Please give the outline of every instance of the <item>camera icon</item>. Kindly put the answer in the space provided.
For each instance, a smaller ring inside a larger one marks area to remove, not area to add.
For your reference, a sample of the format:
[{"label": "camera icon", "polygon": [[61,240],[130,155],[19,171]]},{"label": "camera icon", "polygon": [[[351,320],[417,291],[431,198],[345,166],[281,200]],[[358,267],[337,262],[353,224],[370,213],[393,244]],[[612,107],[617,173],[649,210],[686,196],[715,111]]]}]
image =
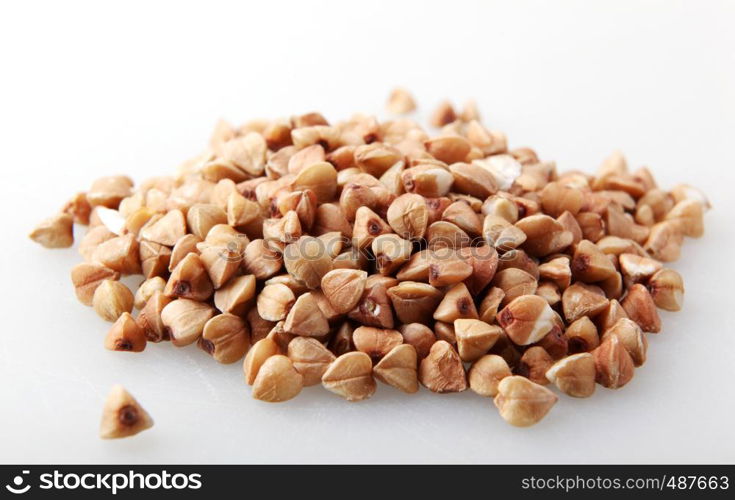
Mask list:
[{"label": "camera icon", "polygon": [[29,491],[31,487],[30,485],[23,486],[24,482],[24,479],[23,475],[27,475],[31,472],[27,470],[23,470],[21,475],[16,475],[12,481],[12,485],[9,484],[5,486],[8,491],[14,494],[23,494]]}]

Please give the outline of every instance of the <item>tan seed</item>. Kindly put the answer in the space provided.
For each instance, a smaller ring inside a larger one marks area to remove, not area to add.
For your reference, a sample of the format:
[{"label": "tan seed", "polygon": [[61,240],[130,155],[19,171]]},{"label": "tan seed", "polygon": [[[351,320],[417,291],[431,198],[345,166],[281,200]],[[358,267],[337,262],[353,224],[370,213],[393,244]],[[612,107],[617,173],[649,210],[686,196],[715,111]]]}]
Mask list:
[{"label": "tan seed", "polygon": [[102,439],[114,439],[128,437],[135,435],[153,426],[153,420],[143,407],[139,404],[137,400],[120,385],[114,385],[107,397],[103,410],[99,434]]},{"label": "tan seed", "polygon": [[323,375],[329,366],[336,358],[323,344],[316,339],[307,337],[295,337],[288,345],[288,356],[291,360],[295,369],[303,376],[303,386],[312,386],[320,383]]},{"label": "tan seed", "polygon": [[328,390],[351,402],[356,402],[369,398],[376,391],[376,384],[372,375],[372,362],[369,356],[362,352],[348,352],[338,357],[329,367],[322,377],[322,385]]},{"label": "tan seed", "polygon": [[546,373],[546,378],[553,383],[564,393],[572,397],[583,398],[591,396],[594,392],[595,388],[595,380],[596,374],[595,363],[593,355],[586,352],[571,355],[556,362]]},{"label": "tan seed", "polygon": [[619,337],[615,335],[609,335],[592,353],[594,358],[596,370],[596,378],[597,382],[605,387],[612,389],[616,389],[624,386],[631,380],[634,374],[634,363]]},{"label": "tan seed", "polygon": [[293,398],[299,394],[303,387],[303,377],[294,367],[290,359],[284,355],[276,354],[266,359],[261,366],[254,381],[252,392],[253,398],[263,401],[270,402],[282,402]]},{"label": "tan seed", "polygon": [[312,337],[319,337],[325,335],[329,332],[329,324],[312,293],[305,293],[297,298],[286,317],[284,325],[284,330],[292,334],[296,335]]},{"label": "tan seed", "polygon": [[130,289],[118,281],[107,279],[99,284],[94,293],[92,302],[92,306],[100,317],[105,320],[110,322],[114,322],[125,312],[130,313],[134,305],[134,297]]},{"label": "tan seed", "polygon": [[419,388],[418,384],[417,365],[418,360],[415,348],[409,344],[401,344],[394,347],[377,363],[373,369],[373,373],[375,378],[404,392],[410,394],[417,392]]},{"label": "tan seed", "polygon": [[419,371],[419,379],[423,385],[433,392],[443,393],[450,392],[460,392],[466,390],[467,386],[466,374],[459,355],[449,343],[443,340],[438,340],[431,348],[429,355],[421,361]]},{"label": "tan seed", "polygon": [[115,322],[109,331],[105,340],[105,348],[113,351],[134,352],[141,352],[145,349],[146,343],[146,336],[144,331],[136,322],[130,313],[124,312]]},{"label": "tan seed", "polygon": [[557,401],[558,397],[548,389],[521,376],[510,376],[502,379],[498,385],[498,394],[494,397],[494,402],[504,420],[513,426],[526,427],[534,425],[543,419]]},{"label": "tan seed", "polygon": [[239,361],[247,352],[250,346],[249,328],[244,320],[238,316],[228,313],[224,313],[213,317],[205,323],[202,335],[198,342],[199,347],[220,363],[227,364]]},{"label": "tan seed", "polygon": [[657,307],[669,311],[678,311],[682,308],[684,292],[684,286],[682,276],[672,269],[665,268],[656,272],[651,278],[648,283],[648,288],[652,299]]},{"label": "tan seed", "polygon": [[498,386],[501,380],[512,375],[510,368],[505,360],[500,356],[493,354],[486,354],[474,362],[471,367],[468,374],[470,389],[481,396],[486,397],[495,397],[498,392]]},{"label": "tan seed", "polygon": [[185,346],[196,342],[201,335],[207,322],[214,314],[214,309],[206,303],[198,302],[193,300],[180,298],[171,302],[165,306],[161,312],[161,320],[172,343],[176,346]]},{"label": "tan seed", "polygon": [[501,328],[476,319],[456,319],[453,323],[457,346],[459,355],[463,362],[471,362],[477,360],[488,352],[503,334]]}]

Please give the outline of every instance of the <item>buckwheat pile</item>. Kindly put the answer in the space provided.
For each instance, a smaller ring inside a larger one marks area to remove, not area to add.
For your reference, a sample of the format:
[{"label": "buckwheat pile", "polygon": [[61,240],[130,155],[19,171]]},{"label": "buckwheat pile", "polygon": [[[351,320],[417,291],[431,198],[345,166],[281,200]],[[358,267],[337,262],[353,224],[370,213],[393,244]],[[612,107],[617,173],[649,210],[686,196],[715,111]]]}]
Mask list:
[{"label": "buckwheat pile", "polygon": [[[662,330],[658,310],[677,311],[682,307],[684,288],[681,276],[666,265],[678,258],[684,237],[701,237],[708,201],[700,191],[688,185],[660,188],[647,167],[631,169],[620,152],[607,157],[594,174],[560,170],[527,147],[509,148],[505,134],[482,126],[476,106],[470,102],[458,112],[446,101],[432,114],[433,135],[404,115],[415,110],[414,99],[403,89],[391,93],[387,108],[395,118],[381,123],[373,116],[357,115],[345,122],[331,123],[319,113],[250,122],[238,127],[223,121],[216,126],[205,152],[183,164],[175,175],[147,179],[136,188],[127,176],[104,177],[71,198],[58,214],[36,227],[30,238],[51,249],[72,246],[74,223],[88,226],[77,247],[84,260],[70,271],[77,298],[112,324],[103,346],[114,351],[141,352],[150,343],[169,342],[177,347],[196,344],[219,363],[243,362],[245,380],[257,400],[280,403],[298,395],[304,386],[319,385],[351,402],[367,399],[375,392],[377,381],[411,395],[423,387],[437,393],[471,390],[494,401],[503,419],[515,426],[530,426],[541,420],[557,402],[557,391],[573,397],[591,397],[597,384],[613,390],[627,385],[647,357],[647,336]],[[105,414],[104,437],[126,436],[152,425],[152,420],[123,388],[115,388]],[[134,292],[118,280],[125,275],[142,275],[143,281]]]}]

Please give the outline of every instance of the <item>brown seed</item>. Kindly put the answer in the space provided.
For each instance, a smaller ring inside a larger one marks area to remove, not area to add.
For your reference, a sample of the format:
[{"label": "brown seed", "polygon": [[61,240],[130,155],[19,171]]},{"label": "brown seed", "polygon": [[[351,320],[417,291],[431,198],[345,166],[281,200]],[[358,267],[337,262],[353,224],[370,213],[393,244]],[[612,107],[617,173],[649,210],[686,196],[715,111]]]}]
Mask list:
[{"label": "brown seed", "polygon": [[193,253],[189,253],[184,257],[173,271],[168,281],[164,292],[167,296],[185,298],[193,300],[203,301],[208,299],[212,296],[214,289],[206,268],[199,255]]},{"label": "brown seed", "polygon": [[116,351],[141,352],[145,349],[146,343],[146,335],[142,328],[140,328],[130,313],[124,312],[115,322],[108,333],[104,344],[106,349]]},{"label": "brown seed", "polygon": [[116,321],[123,313],[132,311],[134,303],[134,297],[131,291],[126,286],[119,282],[111,279],[106,279],[99,284],[94,292],[92,303],[93,307],[100,317],[107,321],[112,322]]},{"label": "brown seed", "polygon": [[437,321],[434,323],[434,327],[435,335],[437,340],[443,340],[449,343],[456,348],[457,341],[454,329],[453,323],[448,323]]},{"label": "brown seed", "polygon": [[571,271],[576,279],[589,283],[601,281],[611,277],[617,272],[612,262],[595,244],[588,240],[583,240],[577,244],[571,263]]},{"label": "brown seed", "polygon": [[389,206],[387,212],[387,221],[395,232],[401,237],[405,239],[418,239],[423,237],[428,226],[428,208],[425,199],[421,195],[410,193],[406,193],[396,198]]},{"label": "brown seed", "polygon": [[404,281],[396,286],[392,287],[387,290],[387,294],[390,299],[399,321],[405,324],[412,323],[425,323],[431,320],[432,315],[442,298],[441,292],[434,287],[428,284],[409,281]]},{"label": "brown seed", "polygon": [[467,386],[466,374],[459,355],[449,343],[443,340],[438,340],[431,348],[429,355],[421,361],[419,371],[419,379],[423,385],[433,392],[443,393],[450,392],[460,392],[466,390]]},{"label": "brown seed", "polygon": [[591,396],[594,392],[596,375],[595,362],[593,355],[586,352],[573,354],[558,361],[546,372],[546,378],[553,383],[564,393],[573,397],[583,398]]},{"label": "brown seed", "polygon": [[430,253],[429,275],[428,278],[431,285],[437,287],[452,285],[463,281],[471,275],[473,268],[467,261],[458,256],[455,252],[450,249],[439,249]]},{"label": "brown seed", "polygon": [[338,231],[346,238],[350,239],[352,236],[352,227],[347,219],[340,206],[335,203],[325,203],[318,206],[315,213],[315,218],[312,230],[312,233],[318,235],[334,231]]},{"label": "brown seed", "polygon": [[605,228],[605,223],[601,215],[593,212],[581,212],[576,216],[576,220],[582,232],[583,238],[593,242],[597,242],[606,235]]},{"label": "brown seed", "polygon": [[118,280],[121,275],[117,272],[97,264],[81,263],[72,268],[71,278],[78,300],[85,305],[92,306],[94,293],[100,284],[105,280]]},{"label": "brown seed", "polygon": [[167,214],[160,218],[152,218],[140,231],[139,235],[143,239],[168,246],[174,246],[180,239],[186,235],[186,222],[182,211],[178,210],[170,210]]},{"label": "brown seed", "polygon": [[435,127],[442,127],[456,120],[457,119],[456,114],[450,102],[448,101],[442,101],[433,112],[430,119],[430,124]]},{"label": "brown seed", "polygon": [[90,189],[87,193],[87,198],[91,206],[102,206],[115,209],[119,205],[121,200],[132,194],[133,181],[128,177],[124,176],[110,176],[100,178],[94,181]]},{"label": "brown seed", "polygon": [[444,297],[437,307],[433,315],[435,320],[451,323],[460,318],[477,319],[478,315],[473,299],[464,283],[458,283],[450,288],[446,293]]},{"label": "brown seed", "polygon": [[295,302],[296,298],[292,290],[284,284],[275,284],[264,287],[257,299],[257,304],[258,314],[264,319],[275,322],[285,319],[289,311]]},{"label": "brown seed", "polygon": [[161,318],[161,312],[172,300],[159,291],[155,291],[151,297],[147,301],[145,305],[142,309],[136,321],[144,333],[148,341],[155,342],[159,342],[169,339],[169,334]]},{"label": "brown seed", "polygon": [[401,181],[406,192],[421,195],[428,198],[444,197],[449,191],[454,180],[453,175],[441,164],[425,163],[403,170],[400,175]]},{"label": "brown seed", "polygon": [[390,94],[386,106],[389,113],[398,115],[410,113],[416,109],[416,104],[411,94],[406,89],[400,88],[394,88]]},{"label": "brown seed", "polygon": [[470,151],[471,147],[470,143],[464,138],[459,136],[449,135],[447,136],[441,136],[430,139],[424,142],[424,144],[428,152],[437,159],[447,164],[451,164],[465,161]]},{"label": "brown seed", "polygon": [[632,378],[634,374],[634,363],[619,337],[615,335],[609,335],[592,353],[594,358],[596,370],[596,381],[605,387],[612,389],[620,388],[627,384]]},{"label": "brown seed", "polygon": [[139,274],[141,271],[141,266],[139,252],[139,245],[134,235],[128,234],[121,236],[112,238],[100,243],[94,251],[91,260],[119,272],[123,275]]},{"label": "brown seed", "polygon": [[521,230],[526,235],[526,239],[523,245],[526,252],[534,256],[544,256],[561,251],[567,247],[572,243],[573,237],[572,233],[565,230],[561,223],[546,215],[538,214],[523,218],[516,222],[515,227]]},{"label": "brown seed", "polygon": [[394,325],[393,311],[391,306],[391,302],[387,294],[386,285],[381,283],[372,285],[368,282],[362,297],[356,306],[348,313],[348,317],[364,325],[382,328],[392,329]]},{"label": "brown seed", "polygon": [[672,269],[665,268],[658,271],[652,276],[648,282],[648,288],[651,296],[656,306],[667,311],[678,311],[682,308],[684,291],[684,286],[682,276]]},{"label": "brown seed", "polygon": [[400,330],[404,343],[412,345],[414,347],[419,360],[428,356],[430,349],[436,340],[434,332],[426,325],[419,323],[411,323],[401,325]]},{"label": "brown seed", "polygon": [[502,335],[502,329],[495,325],[491,325],[485,322],[475,319],[457,319],[453,322],[459,357],[464,362],[471,362],[477,360],[488,352]]},{"label": "brown seed", "polygon": [[497,314],[500,305],[505,295],[503,291],[499,288],[494,287],[489,289],[487,293],[480,303],[479,312],[479,319],[487,323],[493,323]]},{"label": "brown seed", "polygon": [[376,391],[376,384],[372,376],[372,362],[369,356],[362,352],[348,352],[338,357],[329,367],[322,377],[322,385],[328,390],[351,402],[356,402],[369,398]]},{"label": "brown seed", "polygon": [[599,331],[604,333],[608,329],[614,325],[620,318],[628,318],[627,314],[620,303],[616,299],[611,300],[607,308],[595,318],[595,322]]},{"label": "brown seed", "polygon": [[403,159],[403,155],[398,149],[379,142],[358,146],[354,152],[354,164],[364,172],[374,176],[379,177],[395,164]]},{"label": "brown seed", "polygon": [[245,380],[248,385],[253,385],[260,369],[265,361],[272,356],[280,354],[279,347],[272,338],[266,337],[254,343],[246,355],[243,364],[243,371],[245,376]]},{"label": "brown seed", "polygon": [[292,183],[292,187],[296,190],[309,190],[313,191],[317,199],[321,203],[331,202],[337,189],[337,173],[333,166],[329,163],[323,161],[307,165],[300,169]]},{"label": "brown seed", "polygon": [[129,437],[139,433],[153,426],[153,421],[150,416],[142,407],[135,398],[120,385],[114,385],[107,397],[103,410],[100,428],[100,437],[103,439],[113,439]]},{"label": "brown seed", "polygon": [[461,248],[458,252],[458,256],[464,259],[473,269],[472,273],[464,282],[472,295],[476,296],[480,294],[492,280],[495,276],[498,264],[498,256],[497,252],[493,247],[486,245]]},{"label": "brown seed", "polygon": [[657,333],[661,330],[661,321],[652,297],[647,288],[641,284],[636,284],[629,288],[628,292],[621,304],[631,320],[637,323],[644,332]]},{"label": "brown seed", "polygon": [[481,357],[473,363],[469,371],[468,376],[470,389],[481,396],[486,397],[495,397],[498,392],[498,385],[502,379],[512,375],[510,368],[503,358],[494,354],[488,354]]},{"label": "brown seed", "polygon": [[66,213],[61,213],[40,223],[29,235],[29,238],[47,248],[67,248],[72,246],[74,241],[73,234],[73,226],[74,220],[72,216]]},{"label": "brown seed", "polygon": [[295,337],[288,345],[288,356],[291,360],[295,369],[303,376],[303,386],[312,386],[320,383],[323,375],[329,366],[336,358],[323,344],[316,339],[307,337]]},{"label": "brown seed", "polygon": [[322,279],[332,268],[332,259],[327,251],[326,246],[320,239],[309,236],[303,236],[297,241],[287,246],[284,251],[284,262],[288,272],[304,283],[308,288],[315,289],[319,287]]},{"label": "brown seed", "polygon": [[570,266],[570,259],[566,257],[557,257],[546,262],[538,266],[539,276],[542,278],[553,281],[557,285],[559,289],[563,291],[571,284],[572,274]]},{"label": "brown seed", "polygon": [[254,176],[262,175],[265,166],[267,145],[265,140],[262,135],[256,132],[250,132],[242,136],[233,138],[224,143],[222,149],[223,158],[247,174]]},{"label": "brown seed", "polygon": [[492,130],[487,130],[476,120],[472,120],[467,125],[466,131],[468,140],[476,147],[480,149],[485,155],[492,155],[507,152],[507,138],[503,132]]},{"label": "brown seed", "polygon": [[643,365],[645,363],[648,343],[644,333],[638,325],[633,321],[627,318],[620,318],[611,328],[604,332],[602,339],[603,343],[608,335],[617,335],[630,355],[633,362],[636,367]]},{"label": "brown seed", "polygon": [[666,214],[665,219],[672,220],[677,222],[681,231],[684,236],[699,238],[704,234],[704,224],[703,220],[704,208],[703,204],[697,200],[690,199],[680,201]]},{"label": "brown seed", "polygon": [[147,302],[155,292],[163,292],[165,288],[166,284],[165,280],[159,276],[156,276],[145,281],[140,285],[134,296],[134,307],[137,309],[143,309]]},{"label": "brown seed", "polygon": [[544,212],[554,217],[558,217],[565,212],[569,212],[573,215],[579,212],[584,202],[584,197],[582,191],[575,187],[558,182],[551,182],[546,185],[540,193],[541,202]]},{"label": "brown seed", "polygon": [[607,307],[609,302],[604,293],[599,287],[582,283],[575,283],[564,291],[562,298],[563,309],[565,318],[569,322],[573,322],[583,316],[588,316],[592,318],[601,312]]},{"label": "brown seed", "polygon": [[389,233],[392,231],[389,225],[373,211],[367,207],[363,206],[357,209],[353,231],[353,246],[357,248],[364,248],[371,244],[374,239],[380,235]]},{"label": "brown seed", "polygon": [[572,234],[572,244],[574,245],[578,243],[583,239],[584,235],[579,223],[573,214],[565,210],[557,219],[564,229]]},{"label": "brown seed", "polygon": [[243,267],[245,271],[255,276],[255,278],[261,280],[269,278],[279,272],[283,265],[283,259],[280,253],[270,249],[265,241],[261,239],[257,239],[249,242],[244,251],[243,260]]},{"label": "brown seed", "polygon": [[263,401],[270,402],[282,402],[293,398],[299,394],[303,387],[303,377],[294,367],[290,359],[283,355],[277,354],[267,358],[262,364],[253,383],[253,388],[252,392],[253,398]]},{"label": "brown seed", "polygon": [[214,295],[214,301],[215,307],[224,313],[231,313],[239,316],[243,316],[255,295],[256,283],[255,277],[249,273],[249,275],[239,276],[232,279],[224,286],[217,290]]},{"label": "brown seed", "polygon": [[88,225],[92,208],[88,200],[85,192],[79,192],[70,199],[64,206],[61,211],[66,214],[72,216],[74,222],[83,225]]},{"label": "brown seed", "polygon": [[568,349],[569,353],[574,354],[584,352],[589,352],[596,348],[599,344],[599,338],[597,329],[588,316],[583,316],[570,324],[564,332],[568,342]]},{"label": "brown seed", "polygon": [[618,260],[621,270],[629,282],[638,282],[646,280],[662,268],[662,264],[655,260],[649,258],[627,253],[619,254]]},{"label": "brown seed", "polygon": [[498,189],[496,179],[488,170],[476,165],[465,163],[454,163],[449,166],[449,170],[453,177],[453,191],[485,199],[496,193]]},{"label": "brown seed", "polygon": [[292,210],[280,218],[271,218],[263,220],[263,236],[270,249],[282,251],[284,245],[295,242],[303,233],[300,221],[296,212]]},{"label": "brown seed", "polygon": [[143,275],[147,278],[158,277],[162,276],[166,274],[170,263],[171,251],[168,247],[156,243],[145,241],[141,241],[139,247],[139,253]]},{"label": "brown seed", "polygon": [[650,233],[644,245],[644,249],[655,259],[665,262],[669,262],[679,259],[683,237],[679,224],[673,220],[668,220],[656,224],[651,227]]},{"label": "brown seed", "polygon": [[525,295],[532,295],[536,293],[538,283],[534,277],[528,273],[520,269],[514,268],[508,268],[499,271],[496,273],[492,282],[493,286],[499,288],[504,292],[504,297],[501,303],[502,307],[516,298]]},{"label": "brown seed", "polygon": [[485,216],[490,215],[501,218],[513,225],[519,219],[519,206],[506,196],[494,195],[486,199],[483,203],[481,211]]},{"label": "brown seed", "polygon": [[378,236],[372,241],[371,248],[376,260],[376,268],[379,273],[387,275],[393,274],[401,265],[409,259],[412,251],[412,245],[410,241],[401,238],[394,234],[384,234]]},{"label": "brown seed", "polygon": [[702,191],[692,186],[684,184],[680,184],[671,189],[671,196],[676,203],[689,199],[696,200],[702,205],[705,210],[708,210],[712,207],[709,201]]},{"label": "brown seed", "polygon": [[78,249],[79,253],[85,261],[90,262],[92,261],[94,253],[99,245],[104,242],[116,237],[116,235],[103,226],[99,226],[95,227],[91,227],[80,241]]},{"label": "brown seed", "polygon": [[314,337],[319,337],[325,335],[329,332],[329,325],[327,319],[321,310],[312,293],[305,293],[296,299],[289,311],[283,327],[285,331],[295,335]]},{"label": "brown seed", "polygon": [[172,248],[168,269],[171,273],[188,254],[192,253],[199,254],[199,251],[197,245],[203,241],[201,239],[191,234],[187,234],[179,239]]},{"label": "brown seed", "polygon": [[377,363],[373,369],[373,373],[375,378],[404,392],[410,394],[417,392],[419,388],[418,383],[417,366],[418,360],[415,348],[409,344],[401,344],[394,347]]},{"label": "brown seed", "polygon": [[554,360],[544,348],[540,346],[533,346],[524,352],[516,369],[517,374],[527,378],[533,382],[540,385],[547,385],[549,382],[545,375],[549,368],[554,364]]},{"label": "brown seed", "polygon": [[387,329],[382,329],[371,327],[361,326],[354,330],[352,339],[357,350],[365,353],[375,359],[379,359],[386,355],[390,350],[403,342],[403,338],[399,331]]},{"label": "brown seed", "polygon": [[498,215],[488,214],[484,218],[482,233],[484,239],[489,245],[494,247],[501,253],[507,252],[520,246],[526,241],[527,237],[526,233],[519,228],[513,225],[504,218]]},{"label": "brown seed", "polygon": [[204,327],[207,322],[215,313],[214,309],[206,303],[198,302],[193,300],[180,298],[171,302],[165,306],[161,312],[161,320],[172,343],[176,346],[185,346],[196,342],[203,332]]},{"label": "brown seed", "polygon": [[526,427],[534,425],[543,419],[559,398],[548,389],[521,376],[510,376],[502,379],[498,385],[498,394],[494,397],[494,402],[499,411],[502,418],[512,425],[520,427]]},{"label": "brown seed", "polygon": [[233,314],[225,313],[212,317],[205,325],[201,337],[198,342],[199,347],[210,355],[217,361],[224,364],[234,363],[242,358],[247,352],[250,346],[250,338],[248,326],[242,318]]},{"label": "brown seed", "polygon": [[360,300],[364,291],[368,273],[362,270],[344,269],[334,269],[323,276],[321,282],[321,288],[324,294],[331,305],[338,314],[345,314],[355,307]]},{"label": "brown seed", "polygon": [[502,327],[513,342],[518,345],[529,345],[540,340],[555,327],[559,319],[557,315],[543,298],[533,295],[525,295],[517,298],[512,301],[498,313],[497,318],[498,324]]}]

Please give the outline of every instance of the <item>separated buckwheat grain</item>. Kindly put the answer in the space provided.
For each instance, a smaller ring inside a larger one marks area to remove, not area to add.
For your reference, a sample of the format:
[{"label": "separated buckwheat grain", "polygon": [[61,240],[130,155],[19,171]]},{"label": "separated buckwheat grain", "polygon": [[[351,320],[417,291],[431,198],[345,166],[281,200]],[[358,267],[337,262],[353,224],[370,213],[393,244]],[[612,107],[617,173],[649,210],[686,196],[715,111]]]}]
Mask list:
[{"label": "separated buckwheat grain", "polygon": [[[136,188],[127,176],[110,176],[95,180],[89,190],[73,195],[58,213],[40,224],[29,237],[49,249],[72,246],[76,223],[90,227],[77,235],[82,262],[70,271],[76,297],[112,324],[103,345],[113,351],[137,352],[168,339],[177,347],[195,343],[220,364],[243,360],[243,371],[254,398],[274,403],[296,397],[304,386],[320,385],[350,401],[366,400],[376,391],[376,379],[407,394],[418,392],[420,384],[436,394],[470,389],[482,397],[493,397],[501,416],[512,425],[527,426],[539,422],[558,400],[548,386],[577,399],[591,396],[597,384],[614,390],[627,384],[648,357],[647,335],[663,329],[657,309],[677,311],[683,307],[684,280],[668,263],[678,259],[685,237],[702,237],[709,200],[689,184],[660,188],[648,168],[631,169],[619,151],[606,158],[594,175],[560,171],[529,147],[509,149],[506,134],[482,125],[477,105],[471,100],[459,112],[446,100],[431,115],[432,135],[407,116],[382,122],[363,114],[332,124],[318,112],[253,122],[237,127],[221,120],[203,152],[180,166],[177,174],[147,180]],[[122,388],[115,389],[104,415],[103,436],[129,436],[152,424],[146,414]],[[406,115],[417,107],[405,89],[393,90],[386,106],[391,115]],[[134,293],[118,280],[127,275],[142,276]]]}]

